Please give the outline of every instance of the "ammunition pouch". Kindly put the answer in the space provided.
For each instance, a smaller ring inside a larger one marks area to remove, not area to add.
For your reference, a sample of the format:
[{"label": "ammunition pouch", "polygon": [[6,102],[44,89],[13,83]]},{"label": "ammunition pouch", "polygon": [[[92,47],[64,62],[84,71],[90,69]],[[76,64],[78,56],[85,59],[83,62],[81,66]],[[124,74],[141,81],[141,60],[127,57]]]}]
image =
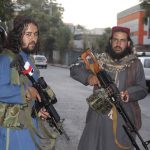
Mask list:
[{"label": "ammunition pouch", "polygon": [[89,96],[86,100],[87,100],[87,102],[92,109],[98,113],[107,114],[109,113],[112,107],[112,105],[108,96],[104,88],[101,88],[95,91],[94,92],[93,94]]},{"label": "ammunition pouch", "polygon": [[24,106],[25,108],[24,104],[13,104],[1,103],[0,101],[0,126],[7,128],[20,129],[22,129],[24,127],[23,124],[20,123],[20,114],[21,108],[22,110]]}]

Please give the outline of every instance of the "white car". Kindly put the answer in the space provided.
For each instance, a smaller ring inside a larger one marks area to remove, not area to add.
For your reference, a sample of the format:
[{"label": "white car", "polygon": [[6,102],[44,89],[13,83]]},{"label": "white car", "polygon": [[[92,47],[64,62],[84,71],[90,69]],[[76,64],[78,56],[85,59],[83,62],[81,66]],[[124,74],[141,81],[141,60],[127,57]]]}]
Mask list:
[{"label": "white car", "polygon": [[33,55],[33,56],[35,63],[36,66],[42,68],[47,68],[47,58],[43,55]]},{"label": "white car", "polygon": [[139,57],[138,57],[141,61],[144,69],[145,77],[147,86],[149,91],[150,91],[150,56],[141,56]]}]

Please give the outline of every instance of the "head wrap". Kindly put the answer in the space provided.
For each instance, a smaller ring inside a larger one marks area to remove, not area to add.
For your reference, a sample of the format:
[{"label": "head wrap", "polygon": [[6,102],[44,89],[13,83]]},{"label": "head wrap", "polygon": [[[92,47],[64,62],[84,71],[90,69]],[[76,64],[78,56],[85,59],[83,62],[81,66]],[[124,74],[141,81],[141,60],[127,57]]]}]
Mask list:
[{"label": "head wrap", "polygon": [[133,47],[133,43],[131,38],[130,37],[130,29],[126,27],[117,26],[113,26],[115,27],[112,27],[112,32],[110,38],[111,41],[113,37],[113,34],[116,32],[123,32],[127,34],[127,38],[129,42],[130,40],[130,45],[128,46],[124,52],[116,55],[116,53],[112,50],[112,46],[110,41],[109,40],[107,47],[106,45],[106,49],[105,52],[109,54],[113,59],[120,59],[127,55],[132,54],[133,53],[132,49]]},{"label": "head wrap", "polygon": [[118,31],[125,32],[129,37],[130,35],[130,29],[126,27],[117,26],[113,26],[115,27],[112,27],[112,36],[114,32],[120,32]]}]

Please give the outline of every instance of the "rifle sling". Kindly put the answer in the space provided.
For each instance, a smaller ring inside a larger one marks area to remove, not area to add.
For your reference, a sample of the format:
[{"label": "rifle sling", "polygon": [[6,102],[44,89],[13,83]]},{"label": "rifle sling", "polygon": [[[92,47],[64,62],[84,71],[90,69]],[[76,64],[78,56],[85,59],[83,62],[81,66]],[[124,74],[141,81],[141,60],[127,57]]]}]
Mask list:
[{"label": "rifle sling", "polygon": [[117,138],[117,110],[114,104],[113,103],[113,108],[112,106],[113,112],[112,117],[113,131],[115,139],[115,142],[118,147],[123,150],[130,150],[131,147],[130,146],[128,147],[124,146],[121,144],[119,142]]}]

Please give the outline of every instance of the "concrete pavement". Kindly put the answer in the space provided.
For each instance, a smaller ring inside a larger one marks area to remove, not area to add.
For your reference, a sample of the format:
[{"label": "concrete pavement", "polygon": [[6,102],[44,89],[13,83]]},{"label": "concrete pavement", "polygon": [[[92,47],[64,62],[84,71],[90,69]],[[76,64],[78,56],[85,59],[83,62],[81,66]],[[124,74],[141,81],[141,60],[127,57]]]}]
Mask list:
[{"label": "concrete pavement", "polygon": [[[85,124],[86,114],[88,107],[85,98],[89,96],[92,92],[92,88],[88,86],[85,86],[78,82],[70,78],[69,69],[67,68],[61,68],[53,66],[48,66],[48,69],[39,69],[41,70],[41,74],[49,84],[52,88],[56,94],[58,101],[58,102],[55,106],[62,118],[65,118],[64,124],[64,128],[69,136],[70,136],[71,141],[67,142],[64,137],[65,136],[59,136],[56,146],[56,150],[77,150],[77,146],[81,135]],[[143,124],[141,129],[139,133],[140,133],[144,141],[150,140],[150,95],[148,95],[145,99],[140,101],[140,103],[142,114],[142,120]],[[141,145],[141,143],[137,140],[139,145]]]}]

